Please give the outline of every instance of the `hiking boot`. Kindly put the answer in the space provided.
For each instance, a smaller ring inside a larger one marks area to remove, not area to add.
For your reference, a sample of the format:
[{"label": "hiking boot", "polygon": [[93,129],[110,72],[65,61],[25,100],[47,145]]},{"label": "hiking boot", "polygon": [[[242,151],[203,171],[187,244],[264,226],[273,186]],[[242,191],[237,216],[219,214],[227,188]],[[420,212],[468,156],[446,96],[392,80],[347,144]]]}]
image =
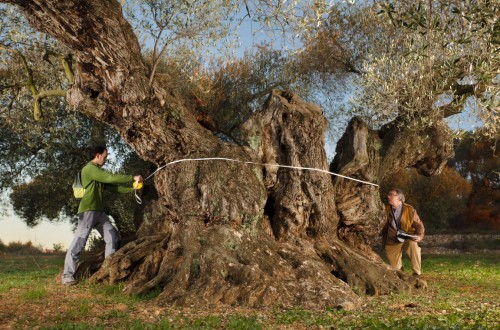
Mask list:
[{"label": "hiking boot", "polygon": [[74,277],[70,275],[64,275],[62,279],[62,284],[65,285],[76,285],[77,282],[76,281]]}]

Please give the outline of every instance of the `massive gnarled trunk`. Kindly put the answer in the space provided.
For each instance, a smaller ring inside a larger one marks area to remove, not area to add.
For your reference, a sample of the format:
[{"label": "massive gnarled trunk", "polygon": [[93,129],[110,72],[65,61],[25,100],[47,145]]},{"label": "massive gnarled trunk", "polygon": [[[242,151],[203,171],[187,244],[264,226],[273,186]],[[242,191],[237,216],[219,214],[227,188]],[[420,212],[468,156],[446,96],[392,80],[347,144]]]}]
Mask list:
[{"label": "massive gnarled trunk", "polygon": [[[323,145],[326,122],[321,110],[289,92],[273,91],[262,109],[240,127],[247,143],[243,145],[227,144],[198,124],[186,105],[172,93],[148,82],[150,73],[141,56],[139,45],[130,26],[123,18],[119,2],[111,0],[66,1],[10,0],[23,10],[30,24],[58,39],[74,52],[77,67],[75,81],[67,95],[68,105],[83,113],[113,126],[141,157],[159,166],[179,158],[220,157],[270,164],[263,166],[221,161],[183,162],[166,168],[155,175],[154,181],[160,198],[147,207],[137,238],[105,261],[92,279],[112,282],[124,281],[126,293],[139,293],[158,288],[163,289],[157,301],[184,305],[235,304],[258,306],[281,304],[286,306],[299,305],[312,308],[328,306],[354,307],[359,303],[358,290],[371,294],[384,293],[408,286],[396,272],[390,270],[372,250],[371,246],[382,225],[381,203],[377,187],[330,176],[324,173],[275,167],[271,164],[328,169]],[[334,172],[377,183],[397,168],[414,166],[427,173],[440,170],[451,151],[450,136],[443,122],[428,128],[426,133],[397,130],[398,125],[390,125],[379,131],[371,131],[360,119],[354,118],[337,146],[337,156],[329,168]],[[420,136],[430,136],[420,141]]]}]

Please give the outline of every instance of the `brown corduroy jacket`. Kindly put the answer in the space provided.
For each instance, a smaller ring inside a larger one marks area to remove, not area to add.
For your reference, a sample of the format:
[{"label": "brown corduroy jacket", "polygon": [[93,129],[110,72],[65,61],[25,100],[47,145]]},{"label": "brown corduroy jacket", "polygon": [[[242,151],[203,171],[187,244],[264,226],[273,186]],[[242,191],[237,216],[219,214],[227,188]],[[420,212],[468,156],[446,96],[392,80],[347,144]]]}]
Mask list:
[{"label": "brown corduroy jacket", "polygon": [[[412,235],[416,235],[423,239],[425,230],[424,225],[414,208],[410,205],[406,204],[403,204],[403,208],[401,216],[401,229],[408,233]],[[393,218],[392,219],[391,205],[386,205],[385,208],[386,219],[386,223],[382,233],[383,235],[383,246],[388,245],[393,245],[401,243],[397,239],[396,235],[398,231],[391,225]]]}]

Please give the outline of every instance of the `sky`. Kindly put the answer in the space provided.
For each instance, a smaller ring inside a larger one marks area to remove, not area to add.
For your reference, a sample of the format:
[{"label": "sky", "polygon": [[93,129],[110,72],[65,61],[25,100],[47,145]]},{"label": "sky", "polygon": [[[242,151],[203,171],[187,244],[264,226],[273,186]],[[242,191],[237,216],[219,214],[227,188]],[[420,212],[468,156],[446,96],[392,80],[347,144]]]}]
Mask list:
[{"label": "sky", "polygon": [[25,243],[31,241],[34,246],[40,246],[46,249],[53,249],[54,244],[61,244],[66,250],[73,238],[73,234],[72,227],[69,220],[61,222],[53,223],[46,221],[30,229],[21,219],[14,215],[11,207],[2,203],[2,207],[7,207],[7,210],[4,209],[2,213],[7,213],[6,215],[2,214],[0,216],[0,240],[5,244],[12,242],[18,242]]}]

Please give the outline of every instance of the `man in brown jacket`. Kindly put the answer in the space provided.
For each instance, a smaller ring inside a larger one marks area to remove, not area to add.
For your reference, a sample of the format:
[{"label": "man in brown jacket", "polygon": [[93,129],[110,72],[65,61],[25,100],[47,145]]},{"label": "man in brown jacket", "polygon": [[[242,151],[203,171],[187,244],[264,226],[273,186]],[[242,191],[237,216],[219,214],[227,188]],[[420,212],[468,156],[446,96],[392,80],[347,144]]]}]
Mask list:
[{"label": "man in brown jacket", "polygon": [[[405,250],[410,257],[413,275],[417,276],[421,275],[421,249],[417,243],[421,241],[424,237],[425,228],[417,213],[413,207],[404,203],[405,199],[403,192],[399,189],[392,189],[388,195],[389,204],[385,206],[385,212],[387,221],[383,233],[383,241],[388,259],[391,267],[398,269],[402,269],[402,251]],[[409,236],[403,237],[397,233],[402,230]]]}]

